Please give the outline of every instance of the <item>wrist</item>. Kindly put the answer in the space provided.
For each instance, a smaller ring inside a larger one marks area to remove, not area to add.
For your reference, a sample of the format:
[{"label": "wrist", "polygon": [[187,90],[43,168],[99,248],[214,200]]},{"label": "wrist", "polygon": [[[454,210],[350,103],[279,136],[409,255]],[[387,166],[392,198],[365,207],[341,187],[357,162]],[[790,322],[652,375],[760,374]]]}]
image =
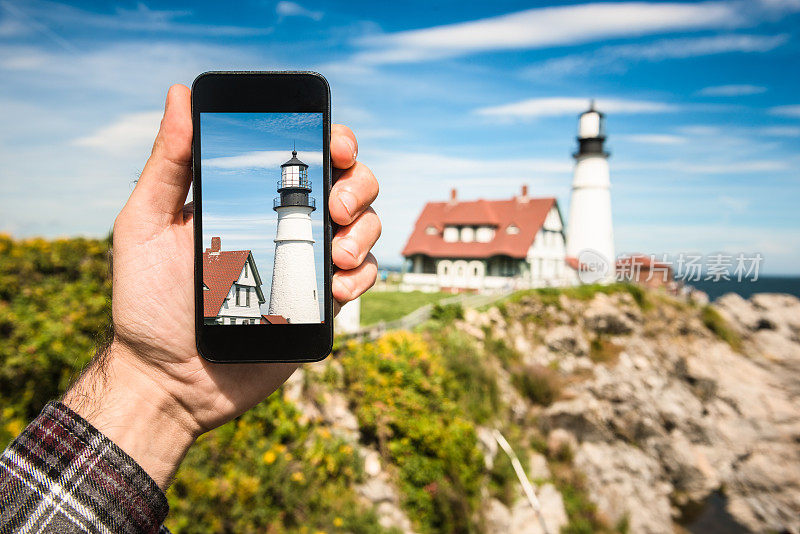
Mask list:
[{"label": "wrist", "polygon": [[63,403],[84,418],[135,460],[153,479],[162,490],[166,489],[184,456],[201,432],[191,415],[162,387],[157,378],[147,371],[140,358],[123,344],[115,341],[89,367],[64,396]]}]

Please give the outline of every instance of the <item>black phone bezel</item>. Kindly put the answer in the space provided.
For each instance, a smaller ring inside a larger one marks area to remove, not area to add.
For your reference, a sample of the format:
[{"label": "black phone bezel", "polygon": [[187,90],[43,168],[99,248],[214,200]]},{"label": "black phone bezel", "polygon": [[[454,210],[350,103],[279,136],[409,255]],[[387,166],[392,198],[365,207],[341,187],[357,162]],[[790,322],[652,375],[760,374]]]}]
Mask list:
[{"label": "black phone bezel", "polygon": [[319,73],[300,71],[215,71],[201,74],[194,81],[192,87],[193,156],[194,246],[194,287],[196,347],[202,358],[216,363],[311,362],[323,360],[331,351],[333,339],[333,300],[331,290],[332,265],[331,258],[332,225],[328,213],[328,203],[331,186],[331,166],[329,157],[323,158],[324,269],[324,322],[319,324],[253,325],[205,325],[203,314],[202,265],[202,189],[200,113],[229,112],[310,112],[323,114],[323,154],[329,155],[330,139],[330,89],[327,80]]}]

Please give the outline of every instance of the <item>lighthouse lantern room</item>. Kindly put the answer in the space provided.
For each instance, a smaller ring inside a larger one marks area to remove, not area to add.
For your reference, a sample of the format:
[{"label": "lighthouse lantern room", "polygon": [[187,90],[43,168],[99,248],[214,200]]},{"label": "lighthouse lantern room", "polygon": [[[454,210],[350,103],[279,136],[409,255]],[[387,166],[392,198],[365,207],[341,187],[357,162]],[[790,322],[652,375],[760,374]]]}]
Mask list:
[{"label": "lighthouse lantern room", "polygon": [[281,178],[277,184],[279,196],[274,199],[273,208],[278,214],[277,232],[275,239],[275,255],[270,297],[269,314],[282,316],[292,323],[312,323],[320,321],[320,313],[316,275],[312,229],[311,213],[316,209],[314,198],[310,196],[312,188],[308,176],[308,165],[297,158],[297,152],[293,150],[291,158],[281,166]]}]

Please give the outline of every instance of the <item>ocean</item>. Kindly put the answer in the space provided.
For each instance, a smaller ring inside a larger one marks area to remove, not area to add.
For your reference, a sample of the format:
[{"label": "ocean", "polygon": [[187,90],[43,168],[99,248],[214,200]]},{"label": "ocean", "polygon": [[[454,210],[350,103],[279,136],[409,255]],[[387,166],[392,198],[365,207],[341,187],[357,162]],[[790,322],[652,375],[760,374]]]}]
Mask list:
[{"label": "ocean", "polygon": [[712,301],[727,293],[737,293],[744,298],[748,298],[755,293],[785,293],[800,297],[800,277],[769,277],[761,276],[755,281],[746,280],[741,282],[734,280],[727,281],[723,280],[717,282],[709,281],[699,281],[688,284],[699,290],[706,292]]}]

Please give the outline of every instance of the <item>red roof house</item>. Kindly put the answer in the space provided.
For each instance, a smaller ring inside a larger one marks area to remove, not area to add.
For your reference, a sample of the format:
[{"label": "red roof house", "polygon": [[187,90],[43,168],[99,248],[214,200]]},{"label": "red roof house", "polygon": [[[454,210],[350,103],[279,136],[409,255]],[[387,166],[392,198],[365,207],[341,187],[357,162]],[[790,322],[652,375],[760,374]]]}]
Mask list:
[{"label": "red roof house", "polygon": [[205,322],[211,324],[257,324],[262,322],[260,305],[265,302],[260,275],[250,250],[241,250],[225,251],[221,250],[221,239],[213,236],[210,247],[203,252],[203,305]]},{"label": "red roof house", "polygon": [[563,221],[555,198],[530,198],[526,186],[519,195],[506,200],[479,200],[459,201],[453,189],[449,200],[444,202],[430,202],[425,205],[402,252],[410,264],[409,272],[404,278],[404,285],[417,285],[424,289],[467,290],[497,289],[508,286],[525,287],[560,285],[568,274],[565,269]]}]

